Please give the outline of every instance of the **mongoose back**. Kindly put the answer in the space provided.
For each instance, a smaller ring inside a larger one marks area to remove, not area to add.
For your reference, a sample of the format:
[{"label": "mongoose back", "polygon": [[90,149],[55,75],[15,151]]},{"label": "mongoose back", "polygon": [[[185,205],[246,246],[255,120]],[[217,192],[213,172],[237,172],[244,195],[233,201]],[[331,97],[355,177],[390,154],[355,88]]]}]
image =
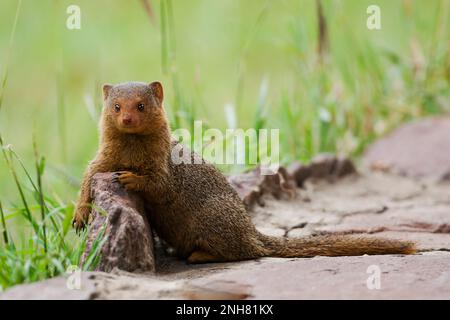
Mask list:
[{"label": "mongoose back", "polygon": [[[177,254],[191,263],[198,263],[245,260],[263,257],[286,257],[339,256],[373,254],[409,254],[415,252],[414,244],[410,242],[378,238],[356,237],[341,235],[325,235],[291,239],[278,238],[264,235],[256,230],[239,196],[226,179],[214,166],[200,159],[201,164],[174,163],[171,158],[172,148],[181,146],[176,141],[172,141],[169,126],[163,106],[163,88],[159,82],[146,83],[130,82],[116,85],[103,85],[104,105],[101,120],[101,141],[99,150],[94,160],[90,163],[83,180],[74,221],[75,227],[79,230],[87,223],[90,211],[90,186],[93,175],[99,172],[116,172],[116,179],[128,190],[139,193],[144,197],[151,225],[159,236],[176,249]],[[183,147],[181,152],[188,152],[191,159],[199,156]]]}]

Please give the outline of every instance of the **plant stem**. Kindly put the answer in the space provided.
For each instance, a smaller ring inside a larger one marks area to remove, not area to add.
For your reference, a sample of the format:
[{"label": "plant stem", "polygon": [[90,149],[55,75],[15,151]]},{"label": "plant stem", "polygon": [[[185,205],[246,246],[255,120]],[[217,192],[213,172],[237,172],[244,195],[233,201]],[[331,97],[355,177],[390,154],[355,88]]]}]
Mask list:
[{"label": "plant stem", "polygon": [[33,145],[35,157],[36,172],[37,178],[38,194],[39,198],[41,215],[44,245],[44,252],[47,253],[47,235],[46,231],[45,214],[45,205],[43,193],[42,183],[41,178],[43,167],[42,159],[39,159],[39,158],[35,136],[33,138]]},{"label": "plant stem", "polygon": [[9,245],[9,240],[7,230],[6,224],[4,216],[4,213],[1,201],[0,202],[0,213],[1,219],[3,230],[3,238],[6,245]]}]

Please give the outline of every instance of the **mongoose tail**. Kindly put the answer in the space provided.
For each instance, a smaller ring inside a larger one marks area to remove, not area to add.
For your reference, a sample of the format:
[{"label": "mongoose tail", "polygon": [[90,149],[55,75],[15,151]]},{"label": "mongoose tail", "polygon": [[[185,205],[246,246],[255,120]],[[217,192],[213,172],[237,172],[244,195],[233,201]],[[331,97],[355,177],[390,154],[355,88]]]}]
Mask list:
[{"label": "mongoose tail", "polygon": [[264,246],[270,253],[266,256],[287,258],[302,257],[327,256],[357,256],[366,254],[370,255],[393,254],[412,254],[416,252],[415,244],[413,242],[371,237],[359,237],[348,235],[329,235],[311,236],[300,238],[286,239],[268,236],[260,234],[260,239],[264,244]]}]

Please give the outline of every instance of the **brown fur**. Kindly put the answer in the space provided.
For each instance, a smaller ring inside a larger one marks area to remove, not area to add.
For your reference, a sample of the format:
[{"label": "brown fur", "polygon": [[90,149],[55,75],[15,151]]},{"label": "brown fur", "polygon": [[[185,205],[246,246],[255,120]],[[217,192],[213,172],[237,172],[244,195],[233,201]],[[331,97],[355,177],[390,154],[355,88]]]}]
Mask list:
[{"label": "brown fur", "polygon": [[[229,184],[226,179],[215,167],[200,160],[201,164],[174,164],[171,159],[172,147],[179,146],[177,141],[171,142],[169,127],[162,104],[163,94],[161,83],[155,82],[150,84],[131,82],[114,86],[104,85],[104,106],[101,123],[102,133],[99,152],[88,168],[83,181],[74,224],[77,229],[84,228],[89,216],[91,177],[98,172],[116,171],[117,179],[128,190],[139,192],[145,198],[150,221],[157,234],[177,250],[178,255],[193,263],[243,260],[269,256],[282,257],[310,257],[318,255],[333,256],[373,254],[391,254],[396,253],[409,254],[415,251],[413,243],[386,239],[345,236],[316,236],[294,239],[273,238],[259,233],[254,226],[237,193]],[[192,160],[199,157],[184,147],[181,152],[188,152]],[[145,111],[139,111],[137,107],[140,103],[144,103]],[[114,104],[120,104],[120,110],[116,112]],[[124,126],[125,118],[129,125]]]}]

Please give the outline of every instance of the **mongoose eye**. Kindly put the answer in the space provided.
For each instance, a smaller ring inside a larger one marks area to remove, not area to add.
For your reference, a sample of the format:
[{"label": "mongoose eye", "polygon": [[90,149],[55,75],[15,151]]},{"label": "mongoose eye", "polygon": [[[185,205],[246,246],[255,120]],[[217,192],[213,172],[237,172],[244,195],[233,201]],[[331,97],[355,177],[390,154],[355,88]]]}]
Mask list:
[{"label": "mongoose eye", "polygon": [[115,112],[119,112],[120,110],[120,105],[119,104],[115,104],[114,107]]},{"label": "mongoose eye", "polygon": [[141,102],[138,106],[138,110],[141,112],[145,111],[144,110],[144,104],[142,103]]}]

